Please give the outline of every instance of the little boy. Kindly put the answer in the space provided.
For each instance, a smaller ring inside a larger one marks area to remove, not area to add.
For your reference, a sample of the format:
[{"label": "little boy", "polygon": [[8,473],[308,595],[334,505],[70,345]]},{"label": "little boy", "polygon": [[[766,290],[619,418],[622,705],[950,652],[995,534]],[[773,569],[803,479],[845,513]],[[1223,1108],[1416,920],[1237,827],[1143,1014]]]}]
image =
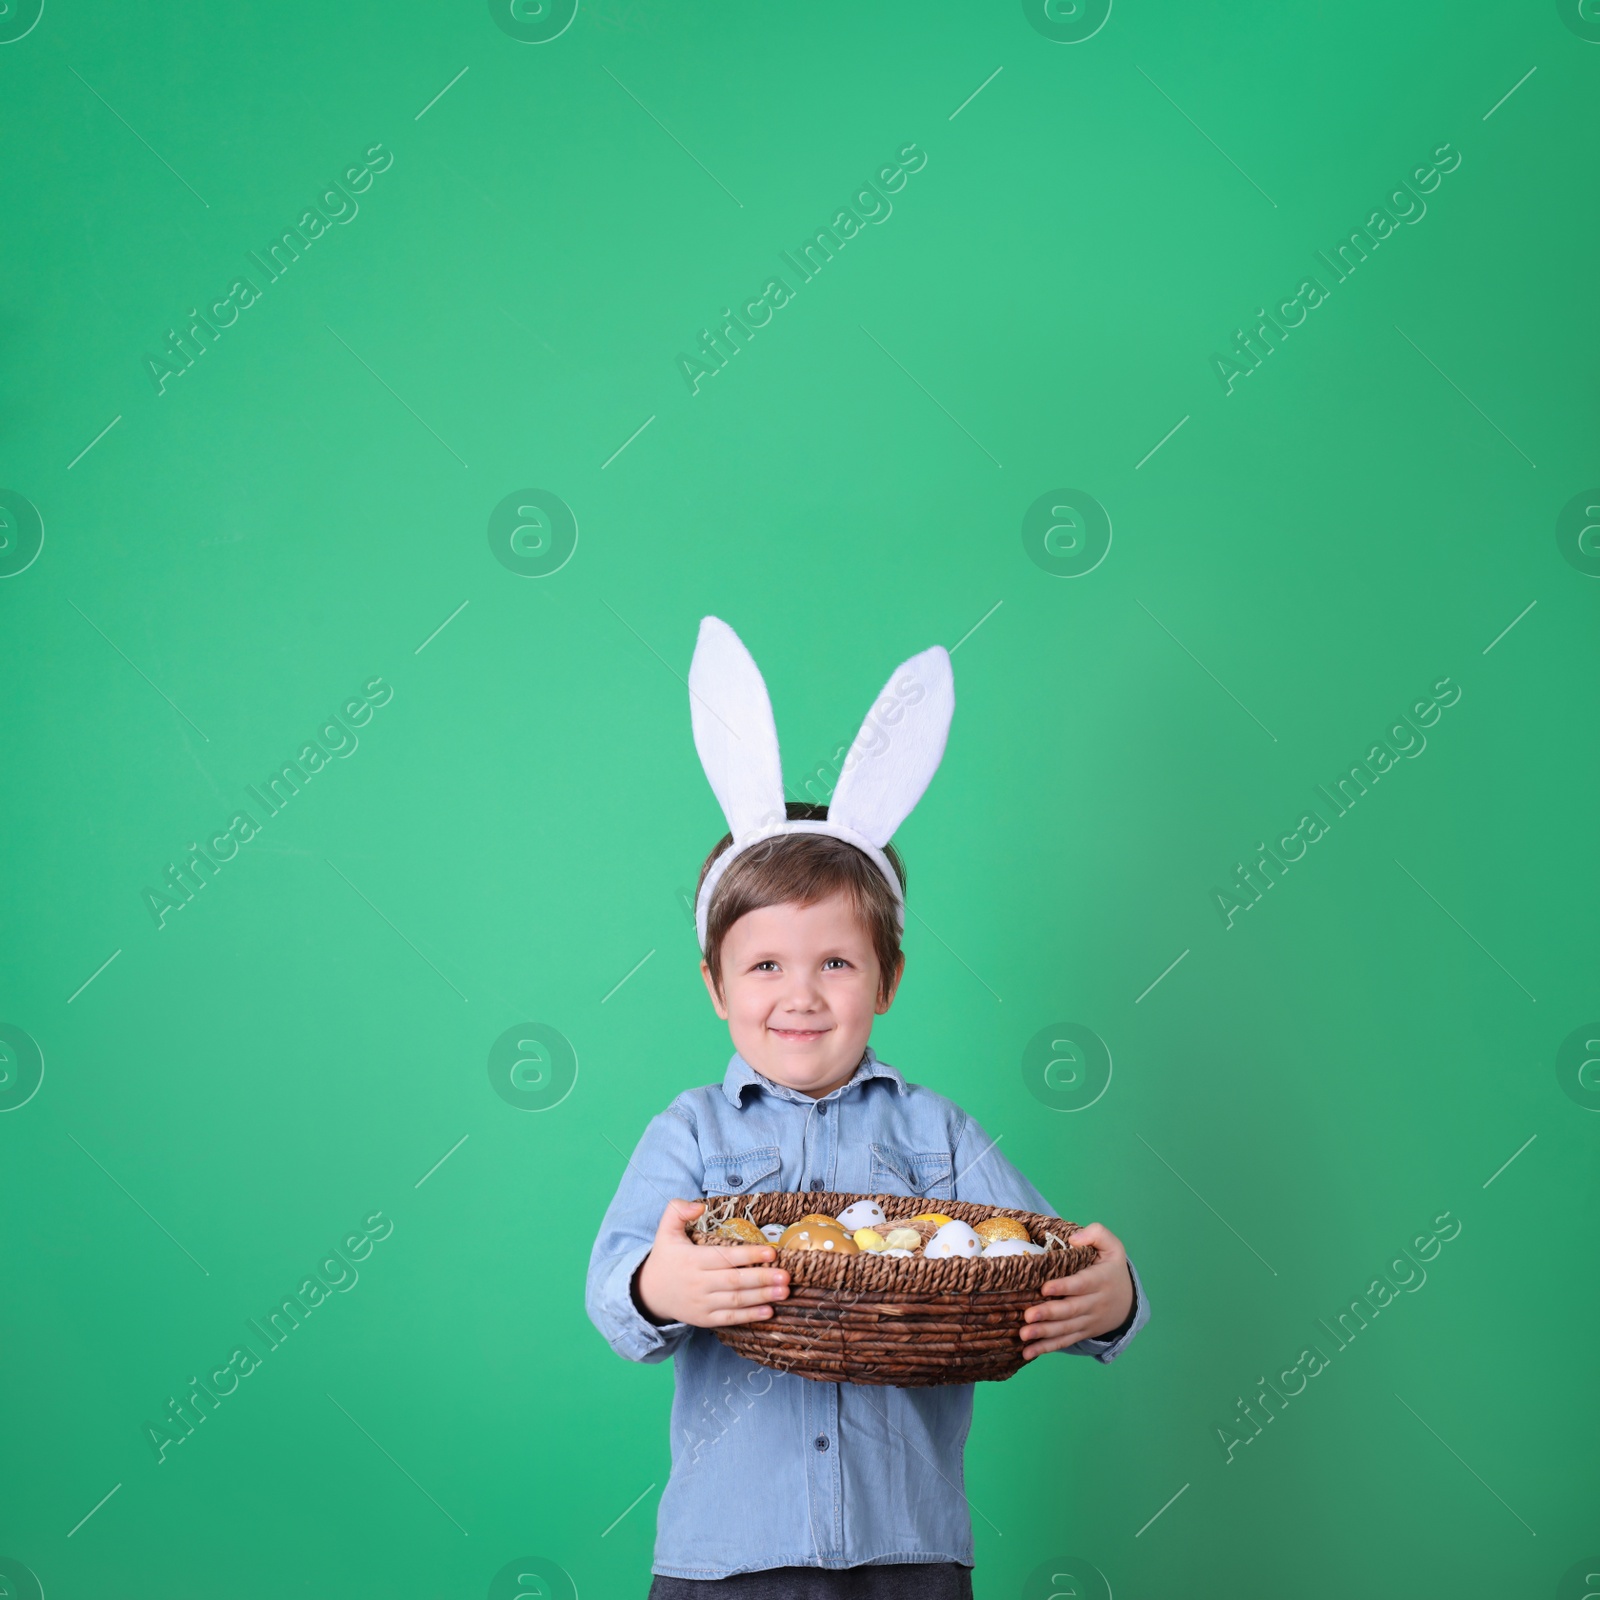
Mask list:
[{"label": "little boy", "polygon": [[[902,977],[903,869],[888,839],[873,840],[861,783],[840,782],[830,809],[789,803],[749,827],[728,779],[696,704],[696,743],[733,826],[701,868],[702,979],[736,1050],[721,1084],[687,1091],[649,1123],[607,1212],[590,1259],[588,1313],[615,1350],[633,1361],[675,1360],[671,1472],[660,1503],[651,1600],[739,1599],[970,1600],[973,1550],[961,1457],[974,1403],[972,1385],[904,1388],[828,1383],[768,1369],[733,1353],[710,1330],[770,1317],[789,1291],[772,1247],[701,1248],[684,1231],[709,1197],[807,1189],[951,1199],[1059,1215],[957,1104],[906,1080],[869,1047],[873,1018],[889,1010]],[[1072,1235],[1100,1252],[1093,1267],[1047,1283],[1019,1329],[1028,1360],[1058,1349],[1111,1362],[1148,1320],[1148,1303],[1119,1240],[1096,1223]],[[887,813],[895,824],[919,798],[945,743],[908,727],[899,756],[914,771]],[[700,674],[707,716],[723,711],[742,763],[765,738],[725,683]],[[905,663],[925,695],[941,691],[934,654]],[[903,706],[907,697],[892,679],[883,701]],[[708,651],[704,625],[695,668]]]}]

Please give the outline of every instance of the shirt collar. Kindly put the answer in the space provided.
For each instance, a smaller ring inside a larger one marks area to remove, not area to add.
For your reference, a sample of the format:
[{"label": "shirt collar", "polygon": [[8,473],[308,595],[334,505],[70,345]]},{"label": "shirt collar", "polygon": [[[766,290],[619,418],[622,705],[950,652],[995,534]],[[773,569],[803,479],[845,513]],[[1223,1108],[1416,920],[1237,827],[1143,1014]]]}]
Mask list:
[{"label": "shirt collar", "polygon": [[[731,1103],[742,1109],[743,1095],[746,1089],[756,1088],[780,1098],[798,1102],[811,1102],[811,1097],[765,1078],[736,1052],[731,1059],[722,1084],[723,1093]],[[902,1094],[908,1093],[908,1086],[898,1070],[879,1060],[869,1044],[852,1078],[823,1098],[827,1099],[874,1078],[886,1079]]]}]

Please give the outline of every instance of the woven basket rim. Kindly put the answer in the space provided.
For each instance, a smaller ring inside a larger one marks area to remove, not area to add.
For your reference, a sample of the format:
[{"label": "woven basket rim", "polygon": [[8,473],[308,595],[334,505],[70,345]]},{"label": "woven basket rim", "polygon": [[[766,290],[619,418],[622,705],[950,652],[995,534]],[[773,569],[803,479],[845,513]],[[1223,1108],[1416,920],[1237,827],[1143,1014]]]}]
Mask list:
[{"label": "woven basket rim", "polygon": [[771,1317],[715,1329],[718,1340],[749,1360],[814,1381],[905,1387],[956,1385],[1009,1379],[1026,1364],[1026,1349],[1020,1337],[1022,1312],[1040,1300],[1043,1284],[1052,1277],[1072,1275],[1099,1258],[1094,1246],[1065,1243],[1077,1226],[1069,1220],[1011,1208],[918,1196],[815,1191],[758,1191],[747,1196],[711,1196],[699,1222],[735,1207],[755,1221],[793,1221],[810,1211],[831,1215],[857,1200],[875,1199],[902,1216],[929,1209],[973,1223],[998,1213],[1022,1221],[1036,1238],[1052,1235],[1059,1245],[1041,1254],[985,1258],[886,1259],[875,1253],[841,1255],[828,1251],[779,1250],[774,1253],[790,1280],[788,1296],[773,1303]]},{"label": "woven basket rim", "polygon": [[1050,1278],[1070,1275],[1098,1258],[1094,1246],[1071,1246],[1067,1241],[1078,1226],[1070,1220],[1014,1208],[920,1196],[810,1190],[806,1191],[759,1191],[750,1194],[706,1197],[706,1210],[688,1229],[697,1244],[716,1247],[706,1235],[723,1215],[741,1215],[755,1222],[794,1220],[810,1211],[831,1216],[859,1200],[874,1200],[904,1218],[927,1210],[971,1223],[993,1216],[1006,1216],[1025,1224],[1034,1242],[1047,1244],[1046,1253],[996,1257],[886,1258],[873,1252],[839,1255],[823,1251],[774,1248],[777,1261],[790,1275],[791,1288],[809,1286],[853,1293],[863,1302],[918,1303],[952,1294],[965,1295],[1035,1289]]}]

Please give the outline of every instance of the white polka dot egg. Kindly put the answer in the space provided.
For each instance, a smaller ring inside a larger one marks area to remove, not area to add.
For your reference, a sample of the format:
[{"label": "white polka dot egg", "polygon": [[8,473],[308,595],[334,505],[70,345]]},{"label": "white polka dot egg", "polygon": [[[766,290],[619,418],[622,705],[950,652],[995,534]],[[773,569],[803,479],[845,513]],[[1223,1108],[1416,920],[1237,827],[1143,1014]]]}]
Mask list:
[{"label": "white polka dot egg", "polygon": [[983,1253],[984,1242],[968,1223],[954,1219],[939,1227],[924,1247],[925,1258],[958,1257],[976,1257]]},{"label": "white polka dot egg", "polygon": [[852,1203],[838,1214],[838,1222],[847,1231],[853,1233],[858,1229],[871,1228],[881,1232],[887,1219],[883,1207],[875,1200],[861,1200]]}]

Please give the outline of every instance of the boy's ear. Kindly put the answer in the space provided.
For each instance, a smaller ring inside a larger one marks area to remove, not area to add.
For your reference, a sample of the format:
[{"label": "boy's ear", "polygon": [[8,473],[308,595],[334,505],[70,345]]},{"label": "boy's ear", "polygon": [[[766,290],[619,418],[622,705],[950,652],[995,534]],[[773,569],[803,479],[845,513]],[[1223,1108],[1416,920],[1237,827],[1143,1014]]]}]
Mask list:
[{"label": "boy's ear", "polygon": [[888,1011],[894,1000],[905,971],[905,954],[900,952],[898,967],[884,995],[876,1002],[875,1013],[881,1015]]},{"label": "boy's ear", "polygon": [[712,1003],[718,1017],[723,1020],[729,1020],[729,1013],[718,992],[708,961],[702,959],[700,966],[701,974]]}]

